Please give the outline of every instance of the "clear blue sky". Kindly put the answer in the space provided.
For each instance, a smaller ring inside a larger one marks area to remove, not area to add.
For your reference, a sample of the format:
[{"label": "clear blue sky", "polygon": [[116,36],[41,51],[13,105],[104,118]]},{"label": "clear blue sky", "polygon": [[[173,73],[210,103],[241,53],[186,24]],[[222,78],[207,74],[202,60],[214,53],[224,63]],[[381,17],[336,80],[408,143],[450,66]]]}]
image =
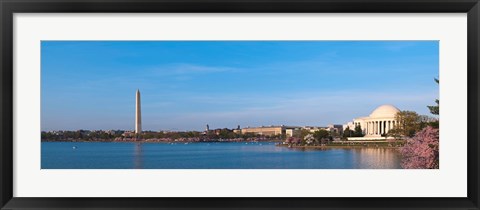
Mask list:
[{"label": "clear blue sky", "polygon": [[113,129],[134,130],[135,92],[140,89],[142,97],[143,130],[203,130],[207,123],[212,128],[227,128],[268,125],[306,125],[323,126],[329,124],[343,124],[357,117],[366,116],[379,105],[392,104],[403,110],[411,110],[423,114],[428,114],[427,105],[432,105],[439,94],[438,86],[433,80],[439,76],[439,43],[435,41],[41,41],[41,130]]}]

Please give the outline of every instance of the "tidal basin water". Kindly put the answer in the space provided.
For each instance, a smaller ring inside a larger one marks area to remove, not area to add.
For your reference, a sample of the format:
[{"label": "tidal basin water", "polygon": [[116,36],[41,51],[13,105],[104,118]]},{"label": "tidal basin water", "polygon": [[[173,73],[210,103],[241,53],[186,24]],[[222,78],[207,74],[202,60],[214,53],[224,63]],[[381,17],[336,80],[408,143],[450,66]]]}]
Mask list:
[{"label": "tidal basin water", "polygon": [[328,149],[324,150],[304,149],[296,149],[275,146],[274,142],[250,143],[177,143],[173,144],[165,143],[130,143],[110,142],[106,143],[98,142],[41,142],[41,169],[48,169],[396,169],[400,168],[400,157],[397,151],[393,149],[373,148],[349,149]]}]

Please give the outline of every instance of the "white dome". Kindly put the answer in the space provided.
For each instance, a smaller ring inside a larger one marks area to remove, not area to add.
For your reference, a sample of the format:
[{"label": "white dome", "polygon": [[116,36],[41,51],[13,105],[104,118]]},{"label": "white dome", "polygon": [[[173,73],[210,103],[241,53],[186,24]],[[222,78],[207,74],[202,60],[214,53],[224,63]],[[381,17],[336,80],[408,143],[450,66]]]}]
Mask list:
[{"label": "white dome", "polygon": [[394,118],[397,113],[401,111],[393,105],[382,105],[375,109],[370,115],[371,118]]}]

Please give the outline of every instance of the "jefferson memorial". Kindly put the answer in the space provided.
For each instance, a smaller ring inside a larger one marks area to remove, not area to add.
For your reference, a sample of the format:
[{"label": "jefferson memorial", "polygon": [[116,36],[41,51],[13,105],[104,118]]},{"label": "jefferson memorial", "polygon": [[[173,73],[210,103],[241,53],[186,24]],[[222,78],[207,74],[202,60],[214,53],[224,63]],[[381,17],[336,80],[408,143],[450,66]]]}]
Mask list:
[{"label": "jefferson memorial", "polygon": [[354,130],[356,126],[360,126],[362,128],[362,132],[366,135],[363,137],[351,137],[347,140],[383,140],[386,138],[381,136],[387,134],[397,123],[395,119],[396,114],[401,111],[393,105],[383,105],[378,107],[367,117],[361,117],[353,119],[353,122],[350,122],[344,125],[344,129],[347,127],[352,130]]}]

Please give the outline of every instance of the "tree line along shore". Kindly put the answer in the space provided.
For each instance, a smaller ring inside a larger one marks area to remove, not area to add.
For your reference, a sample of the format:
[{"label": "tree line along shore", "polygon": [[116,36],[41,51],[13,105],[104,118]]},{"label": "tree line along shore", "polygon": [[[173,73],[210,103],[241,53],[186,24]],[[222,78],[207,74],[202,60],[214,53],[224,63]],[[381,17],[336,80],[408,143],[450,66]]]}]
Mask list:
[{"label": "tree line along shore", "polygon": [[101,130],[93,131],[86,130],[68,131],[54,131],[42,132],[41,139],[44,142],[140,142],[138,141],[145,142],[244,142],[267,141],[280,142],[286,139],[285,135],[259,135],[252,133],[239,134],[234,132],[230,129],[225,128],[223,129],[218,129],[204,132],[194,131],[177,132],[167,131],[145,131],[140,134],[136,134],[130,131],[114,130],[105,131]]}]

